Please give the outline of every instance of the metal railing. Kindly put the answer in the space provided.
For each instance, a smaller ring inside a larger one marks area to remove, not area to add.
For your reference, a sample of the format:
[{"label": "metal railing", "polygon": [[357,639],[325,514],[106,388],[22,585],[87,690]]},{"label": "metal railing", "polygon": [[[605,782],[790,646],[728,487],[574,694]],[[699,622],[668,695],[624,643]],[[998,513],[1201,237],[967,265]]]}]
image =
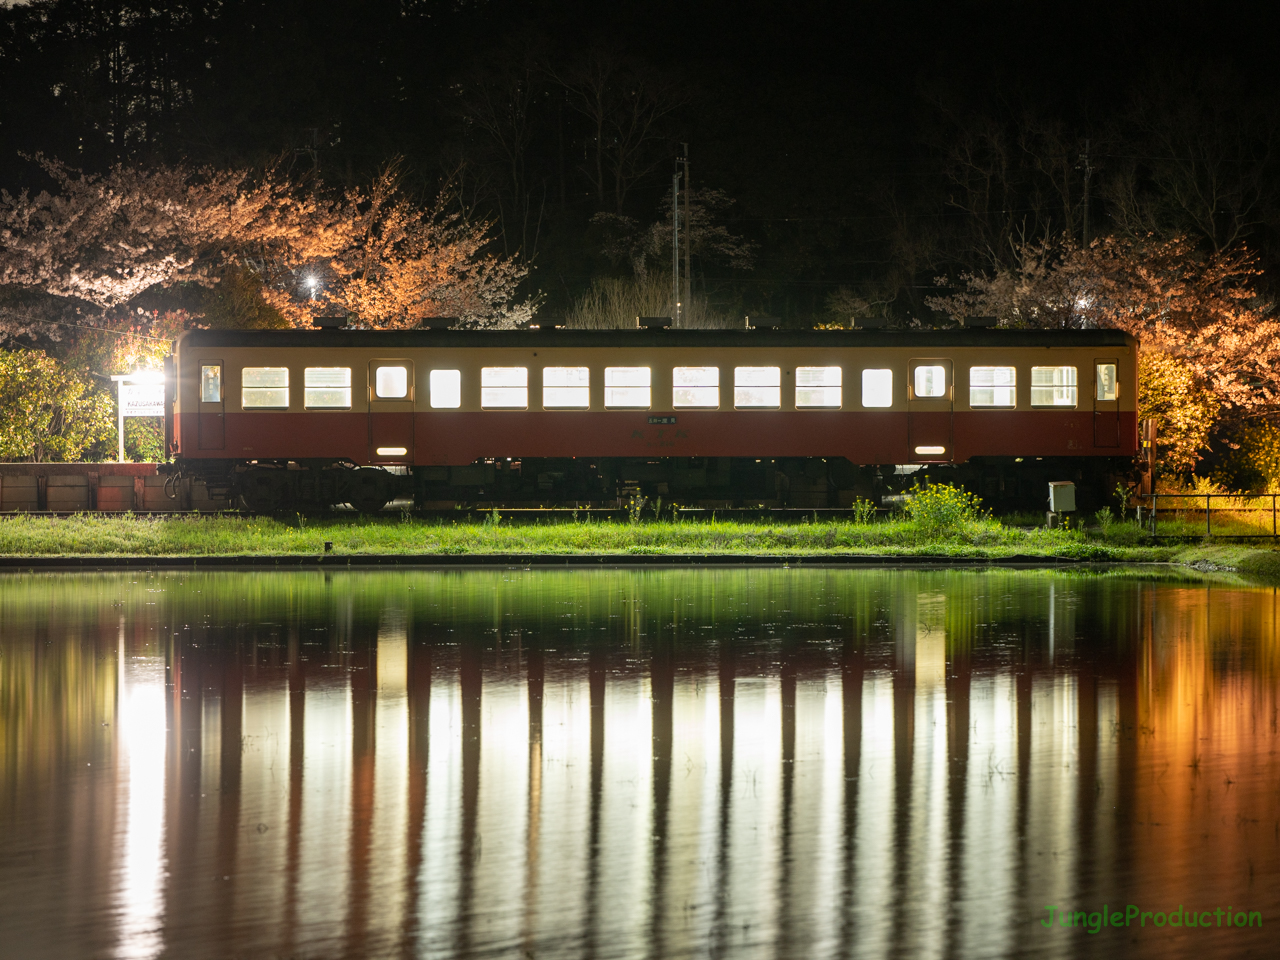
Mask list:
[{"label": "metal railing", "polygon": [[1225,539],[1276,538],[1280,532],[1277,501],[1280,494],[1223,494],[1219,493],[1157,494],[1153,493],[1139,498],[1136,502],[1140,522],[1155,536],[1211,536]]}]

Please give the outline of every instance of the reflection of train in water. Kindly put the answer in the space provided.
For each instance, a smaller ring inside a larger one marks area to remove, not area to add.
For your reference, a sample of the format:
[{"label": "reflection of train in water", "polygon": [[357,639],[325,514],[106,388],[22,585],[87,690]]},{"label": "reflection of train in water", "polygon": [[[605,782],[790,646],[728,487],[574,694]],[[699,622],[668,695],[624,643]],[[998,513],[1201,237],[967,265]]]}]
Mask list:
[{"label": "reflection of train in water", "polygon": [[918,468],[961,481],[993,505],[1042,505],[1046,480],[1082,480],[1084,493],[1113,488],[1112,475],[1129,471],[1138,448],[1135,339],[1117,331],[1018,331],[987,329],[928,332],[844,331],[383,331],[321,330],[284,332],[190,331],[177,342],[170,364],[167,430],[179,471],[240,496],[253,509],[344,503],[375,510],[394,497],[411,496],[421,505],[447,502],[548,503],[612,501],[629,489],[672,502],[816,507],[845,505]]}]

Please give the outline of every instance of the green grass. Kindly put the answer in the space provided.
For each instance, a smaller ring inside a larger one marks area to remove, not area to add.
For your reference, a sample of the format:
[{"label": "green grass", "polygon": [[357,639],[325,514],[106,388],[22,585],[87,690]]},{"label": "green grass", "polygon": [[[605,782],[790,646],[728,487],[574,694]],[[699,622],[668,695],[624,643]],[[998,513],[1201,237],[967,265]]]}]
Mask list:
[{"label": "green grass", "polygon": [[0,557],[83,556],[171,557],[240,555],[269,556],[321,554],[324,541],[332,541],[334,555],[600,554],[626,556],[671,554],[804,556],[849,555],[973,557],[1039,556],[1083,560],[1169,560],[1176,548],[1151,545],[1133,525],[1116,524],[1104,533],[1013,527],[988,519],[960,523],[943,535],[926,535],[915,521],[899,520],[857,523],[836,520],[793,524],[722,521],[562,522],[513,524],[507,521],[446,521],[411,518],[302,518],[293,522],[263,517],[249,518],[188,515],[164,517],[103,516],[94,514],[62,518],[11,516],[0,518]]},{"label": "green grass", "polygon": [[62,556],[107,557],[318,556],[326,540],[333,543],[333,556],[402,555],[606,555],[622,557],[687,554],[720,557],[926,556],[944,558],[1002,558],[1016,555],[1084,561],[1173,562],[1205,571],[1236,573],[1255,581],[1280,584],[1280,551],[1253,545],[1201,539],[1180,545],[1154,544],[1133,522],[1085,531],[1012,526],[989,518],[959,523],[948,534],[928,536],[917,522],[899,519],[858,523],[840,520],[793,523],[718,521],[565,522],[454,521],[390,516],[375,518],[345,517],[280,519],[198,515],[146,516],[88,514],[59,518],[13,515],[0,517],[0,556],[30,558]]}]

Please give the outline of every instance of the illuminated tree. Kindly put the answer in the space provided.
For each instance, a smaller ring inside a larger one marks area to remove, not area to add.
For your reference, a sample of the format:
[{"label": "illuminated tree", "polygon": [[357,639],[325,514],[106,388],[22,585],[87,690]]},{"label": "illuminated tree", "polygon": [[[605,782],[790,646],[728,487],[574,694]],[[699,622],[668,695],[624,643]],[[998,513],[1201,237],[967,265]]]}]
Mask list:
[{"label": "illuminated tree", "polygon": [[88,451],[113,439],[116,427],[114,411],[109,394],[94,391],[90,380],[40,351],[12,350],[0,353],[0,459],[11,461],[72,461],[81,459]]},{"label": "illuminated tree", "polygon": [[237,244],[279,242],[303,234],[303,224],[317,214],[316,204],[295,200],[286,185],[269,173],[255,185],[244,171],[217,171],[210,168],[163,167],[146,170],[118,165],[106,176],[86,175],[45,157],[37,160],[58,186],[58,193],[21,194],[16,197],[0,190],[0,284],[39,289],[46,293],[108,309],[127,303],[145,291],[183,281],[213,284],[224,254]]},{"label": "illuminated tree", "polygon": [[529,269],[513,259],[484,252],[489,243],[489,223],[467,223],[459,214],[447,212],[444,201],[426,211],[400,192],[399,172],[391,166],[375,179],[368,191],[350,190],[325,220],[326,236],[331,238],[328,250],[309,257],[306,248],[280,244],[266,269],[265,300],[296,325],[306,325],[315,313],[350,313],[374,328],[406,328],[418,325],[422,319],[437,316],[459,317],[469,326],[512,327],[529,322],[537,299],[516,302],[517,289]]},{"label": "illuminated tree", "polygon": [[138,313],[119,319],[110,318],[100,321],[93,326],[79,328],[73,344],[66,352],[65,361],[70,366],[109,375],[130,373],[139,370],[158,370],[162,368],[164,358],[171,353],[172,344],[183,331],[193,326],[194,319],[182,310],[160,313]]},{"label": "illuminated tree", "polygon": [[[514,325],[531,315],[533,304],[512,302],[527,268],[485,252],[489,224],[468,224],[436,207],[426,211],[400,192],[398,173],[389,167],[367,190],[352,189],[334,198],[315,183],[306,190],[272,167],[261,174],[179,166],[143,170],[119,165],[103,176],[81,174],[54,160],[39,160],[59,191],[15,196],[0,190],[0,287],[36,290],[65,301],[69,308],[93,307],[102,312],[122,307],[142,295],[183,283],[212,287],[229,272],[252,276],[263,300],[294,325],[306,325],[313,313],[345,310],[373,327],[405,327],[429,315],[455,315],[474,325]],[[0,338],[16,336],[32,322],[7,310],[0,314]]]},{"label": "illuminated tree", "polygon": [[1185,473],[1192,470],[1206,447],[1219,415],[1220,403],[1211,391],[1206,388],[1192,367],[1171,354],[1144,350],[1139,355],[1138,401],[1142,417],[1155,420],[1157,433],[1157,466],[1161,473]]},{"label": "illuminated tree", "polygon": [[1068,240],[1022,245],[1015,267],[997,269],[992,275],[964,275],[964,291],[927,300],[930,306],[957,319],[973,316],[995,316],[1003,326],[1054,328],[1113,328],[1128,331],[1141,341],[1139,400],[1141,415],[1157,421],[1159,460],[1164,472],[1183,472],[1193,468],[1220,418],[1254,418],[1268,414],[1280,400],[1280,325],[1274,317],[1272,304],[1259,298],[1252,285],[1259,273],[1252,255],[1242,247],[1201,255],[1188,238],[1132,240],[1108,237],[1083,248]]},{"label": "illuminated tree", "polygon": [[1260,272],[1251,253],[1241,247],[1201,256],[1188,238],[1137,240],[1108,237],[1081,248],[1069,240],[1022,245],[1016,266],[985,275],[965,274],[962,292],[928,299],[929,306],[958,320],[972,316],[996,316],[1002,326],[1056,328],[1114,328],[1127,331],[1141,340],[1144,350],[1174,355],[1234,415],[1259,415],[1280,401],[1280,323],[1275,318],[1272,304],[1259,298],[1252,285]]}]

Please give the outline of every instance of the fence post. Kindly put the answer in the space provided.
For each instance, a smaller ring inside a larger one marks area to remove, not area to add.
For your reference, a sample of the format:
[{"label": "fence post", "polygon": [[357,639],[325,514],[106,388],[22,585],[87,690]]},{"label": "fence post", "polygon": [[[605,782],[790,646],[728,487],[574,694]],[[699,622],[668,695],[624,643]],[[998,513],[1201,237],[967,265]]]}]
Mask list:
[{"label": "fence post", "polygon": [[1273,539],[1277,534],[1277,512],[1276,495],[1272,493],[1273,507]]},{"label": "fence post", "polygon": [[1211,529],[1210,494],[1206,494],[1206,537],[1211,536]]}]

